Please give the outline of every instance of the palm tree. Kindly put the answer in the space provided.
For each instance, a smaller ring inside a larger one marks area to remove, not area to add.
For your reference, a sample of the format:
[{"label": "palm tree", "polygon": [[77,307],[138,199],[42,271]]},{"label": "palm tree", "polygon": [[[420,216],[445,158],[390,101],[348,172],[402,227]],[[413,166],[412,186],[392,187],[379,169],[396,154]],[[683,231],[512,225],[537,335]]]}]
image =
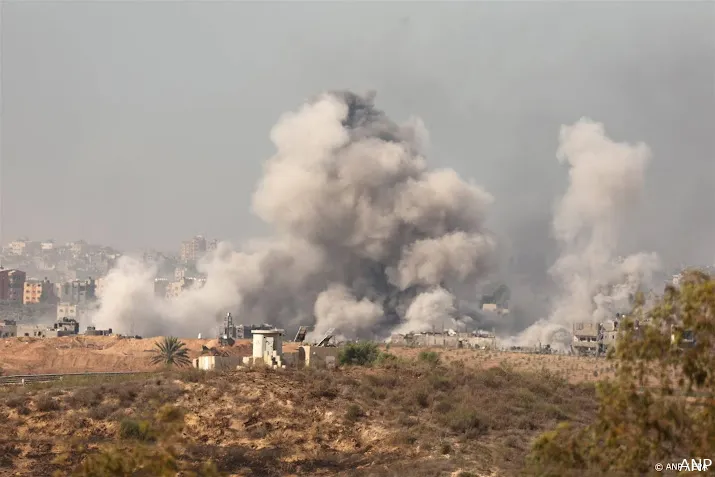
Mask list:
[{"label": "palm tree", "polygon": [[153,355],[150,360],[152,365],[163,364],[169,367],[174,366],[183,367],[191,365],[191,361],[188,355],[188,350],[184,342],[179,341],[179,339],[170,335],[169,337],[164,337],[162,341],[155,343],[156,348],[151,351]]}]

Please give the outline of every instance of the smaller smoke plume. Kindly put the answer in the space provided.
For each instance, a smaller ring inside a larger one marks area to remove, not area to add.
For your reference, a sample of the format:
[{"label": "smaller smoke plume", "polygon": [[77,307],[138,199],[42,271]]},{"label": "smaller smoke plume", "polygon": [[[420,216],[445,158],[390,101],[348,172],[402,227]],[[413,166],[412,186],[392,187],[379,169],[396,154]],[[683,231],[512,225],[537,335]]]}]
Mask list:
[{"label": "smaller smoke plume", "polygon": [[643,190],[645,170],[652,154],[644,143],[634,145],[616,142],[606,137],[603,125],[583,118],[573,125],[561,127],[557,159],[569,166],[569,187],[557,205],[553,222],[554,235],[560,244],[561,254],[550,271],[559,289],[548,319],[539,321],[524,331],[513,342],[520,345],[548,344],[566,346],[571,332],[571,325],[576,322],[600,321],[614,317],[616,312],[628,310],[632,296],[652,279],[652,273],[660,266],[656,254],[640,253],[623,258],[616,256],[619,236],[638,203]]}]

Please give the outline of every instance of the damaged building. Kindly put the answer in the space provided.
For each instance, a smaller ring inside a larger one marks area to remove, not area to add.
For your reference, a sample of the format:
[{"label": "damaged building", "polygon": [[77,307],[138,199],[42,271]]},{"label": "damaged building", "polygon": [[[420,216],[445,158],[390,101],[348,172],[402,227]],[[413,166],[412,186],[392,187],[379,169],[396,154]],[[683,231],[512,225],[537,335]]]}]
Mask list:
[{"label": "damaged building", "polygon": [[109,336],[113,334],[113,330],[110,328],[106,330],[97,330],[96,327],[92,326],[87,326],[86,330],[85,331],[85,335],[90,336]]},{"label": "damaged building", "polygon": [[17,322],[14,320],[3,320],[0,324],[0,338],[16,337],[17,333]]},{"label": "damaged building", "polygon": [[472,332],[456,332],[452,329],[444,332],[430,332],[399,334],[393,334],[390,339],[390,344],[394,346],[423,347],[467,348],[472,349],[496,349],[496,336],[494,332],[489,332],[480,330]]}]

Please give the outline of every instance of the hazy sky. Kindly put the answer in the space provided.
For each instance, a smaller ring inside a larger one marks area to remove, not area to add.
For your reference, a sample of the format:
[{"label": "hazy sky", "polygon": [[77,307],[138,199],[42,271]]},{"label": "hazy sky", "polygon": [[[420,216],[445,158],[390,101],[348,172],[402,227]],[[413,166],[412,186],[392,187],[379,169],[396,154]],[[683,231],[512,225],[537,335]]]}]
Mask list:
[{"label": "hazy sky", "polygon": [[179,241],[197,233],[238,241],[267,231],[251,214],[251,197],[265,161],[273,152],[269,131],[283,112],[299,107],[305,98],[327,89],[377,90],[377,104],[399,122],[414,114],[423,118],[431,134],[431,164],[452,167],[485,187],[495,196],[490,225],[511,238],[525,268],[543,268],[552,261],[553,243],[548,234],[552,203],[566,188],[565,170],[555,158],[559,127],[585,116],[604,123],[608,134],[619,140],[647,142],[655,154],[647,179],[648,199],[641,217],[628,232],[626,247],[659,251],[666,259],[712,263],[715,251],[715,2],[610,2],[374,3],[42,2],[2,2],[2,241],[25,235],[36,239],[85,240],[128,248],[177,249]]}]

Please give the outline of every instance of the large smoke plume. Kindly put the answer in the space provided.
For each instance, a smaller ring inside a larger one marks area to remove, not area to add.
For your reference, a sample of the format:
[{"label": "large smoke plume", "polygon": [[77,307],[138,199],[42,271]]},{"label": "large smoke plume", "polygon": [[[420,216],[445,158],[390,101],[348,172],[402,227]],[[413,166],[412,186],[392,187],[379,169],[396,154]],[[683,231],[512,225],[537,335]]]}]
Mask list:
[{"label": "large smoke plume", "polygon": [[527,345],[542,344],[566,345],[573,322],[597,322],[613,318],[616,312],[628,310],[632,298],[637,291],[651,282],[653,272],[660,266],[656,254],[638,253],[624,257],[617,256],[619,235],[627,232],[627,222],[636,209],[643,190],[645,171],[652,154],[645,144],[639,143],[634,145],[616,142],[606,137],[603,125],[584,118],[571,126],[563,126],[560,132],[560,144],[556,155],[559,161],[569,165],[569,186],[556,207],[553,222],[553,231],[562,252],[550,270],[558,289],[548,319],[538,321],[514,340],[516,344]]},{"label": "large smoke plume", "polygon": [[214,329],[218,315],[230,310],[243,323],[270,323],[286,327],[315,323],[315,336],[332,328],[345,337],[385,337],[392,331],[423,331],[452,320],[467,320],[461,300],[475,300],[477,283],[494,267],[496,248],[494,237],[484,228],[485,215],[492,198],[487,192],[458,176],[452,169],[429,170],[425,157],[427,134],[421,121],[414,119],[403,125],[395,124],[373,106],[373,96],[362,97],[349,92],[332,92],[313,99],[298,110],[284,115],[270,133],[277,152],[266,162],[264,175],[253,198],[253,211],[274,229],[274,237],[251,243],[237,252],[224,243],[199,267],[207,276],[205,284],[171,300],[153,296],[154,270],[126,256],[107,277],[98,311],[93,317],[93,324],[103,327],[130,327],[144,336],[168,333],[189,335]]}]

